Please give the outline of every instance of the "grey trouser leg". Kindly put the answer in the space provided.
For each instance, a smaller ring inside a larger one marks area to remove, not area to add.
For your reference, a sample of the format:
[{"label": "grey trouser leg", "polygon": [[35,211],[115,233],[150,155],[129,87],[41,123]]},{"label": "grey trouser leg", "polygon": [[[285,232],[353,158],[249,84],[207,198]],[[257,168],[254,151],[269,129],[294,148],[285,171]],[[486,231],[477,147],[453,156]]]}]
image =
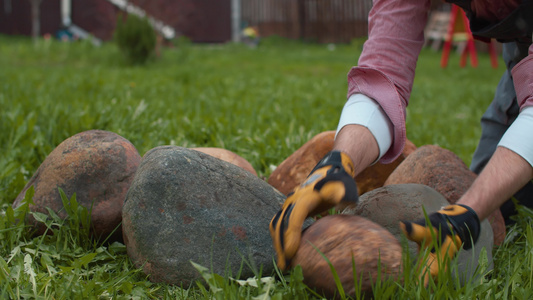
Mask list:
[{"label": "grey trouser leg", "polygon": [[[519,112],[519,107],[517,101],[512,77],[510,71],[519,61],[527,55],[528,45],[512,43],[505,43],[503,46],[503,58],[507,68],[498,85],[492,102],[482,117],[481,121],[482,133],[479,143],[473,157],[470,169],[477,174],[479,174],[491,157],[495,151],[498,143],[505,132],[517,117]],[[530,181],[526,186],[514,196],[521,204],[529,207],[533,207],[533,185]],[[508,225],[513,222],[508,218],[517,213],[513,204],[509,199],[500,209]]]}]

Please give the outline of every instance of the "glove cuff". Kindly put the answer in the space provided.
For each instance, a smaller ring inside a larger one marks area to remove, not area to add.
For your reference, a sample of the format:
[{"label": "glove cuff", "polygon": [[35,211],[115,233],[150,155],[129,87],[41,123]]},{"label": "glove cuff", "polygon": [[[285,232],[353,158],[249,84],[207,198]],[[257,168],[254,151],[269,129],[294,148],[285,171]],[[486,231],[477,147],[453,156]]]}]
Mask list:
[{"label": "glove cuff", "polygon": [[449,215],[444,215],[449,223],[451,224],[455,232],[460,238],[463,243],[463,249],[467,250],[473,247],[477,240],[480,234],[480,221],[475,211],[471,208],[465,205],[461,204],[455,204],[466,209],[466,212],[461,214],[451,216]]},{"label": "glove cuff", "polygon": [[321,168],[325,166],[332,166],[332,169],[338,168],[342,169],[347,173],[353,177],[355,174],[355,170],[354,165],[350,157],[346,153],[336,150],[334,150],[327,153],[318,163],[310,173],[311,174],[315,172],[316,170]]}]

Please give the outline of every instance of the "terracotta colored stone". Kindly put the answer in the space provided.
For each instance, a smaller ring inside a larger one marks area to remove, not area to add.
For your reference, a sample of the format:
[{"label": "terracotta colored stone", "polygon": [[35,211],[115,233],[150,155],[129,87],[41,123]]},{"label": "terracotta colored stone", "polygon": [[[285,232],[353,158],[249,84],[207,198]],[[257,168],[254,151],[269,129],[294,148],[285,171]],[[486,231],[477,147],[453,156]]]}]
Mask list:
[{"label": "terracotta colored stone", "polygon": [[[477,175],[469,169],[461,159],[451,151],[435,145],[425,145],[420,147],[405,159],[394,171],[385,182],[385,186],[394,184],[409,183],[417,183],[426,185],[433,188],[440,193],[447,199],[449,203],[455,203],[467,190],[471,186]],[[488,218],[491,224],[494,234],[494,245],[500,245],[505,238],[506,232],[505,223],[500,211],[496,210]]]},{"label": "terracotta colored stone", "polygon": [[[361,285],[361,291],[369,296],[372,292],[372,283],[378,279],[378,265],[381,261],[381,279],[383,280],[390,277],[401,280],[402,249],[400,243],[386,229],[367,219],[359,216],[343,215],[330,215],[318,220],[303,232],[301,245],[292,261],[292,266],[301,265],[305,283],[310,287],[315,289],[329,298],[339,294],[328,262],[322,256],[320,252],[328,258],[338,275],[347,296],[355,297],[355,282]],[[352,258],[355,265],[355,280],[352,265]]]},{"label": "terracotta colored stone", "polygon": [[[376,189],[361,196],[358,204],[352,205],[346,208],[342,213],[345,214],[362,216],[382,226],[395,236],[400,241],[407,241],[412,259],[418,254],[418,246],[415,242],[409,241],[405,238],[399,227],[399,221],[415,221],[425,218],[424,211],[428,214],[440,210],[443,206],[448,205],[448,201],[439,193],[433,189],[423,184],[399,184],[395,185],[390,185]],[[463,283],[467,282],[478,266],[479,258],[482,249],[486,250],[488,261],[492,262],[493,235],[493,231],[488,220],[484,220],[481,224],[481,232],[478,240],[473,249],[461,251],[457,256],[458,262],[458,275]]]},{"label": "terracotta colored stone", "polygon": [[212,156],[233,164],[246,170],[257,176],[255,169],[253,167],[247,160],[233,152],[222,148],[208,147],[199,147],[190,149],[194,150],[199,151]]},{"label": "terracotta colored stone", "polygon": [[487,218],[487,219],[490,223],[494,233],[494,245],[498,246],[502,244],[504,242],[506,235],[506,228],[505,221],[502,214],[500,210],[499,209],[491,213]]},{"label": "terracotta colored stone", "polygon": [[271,174],[268,179],[268,183],[286,195],[293,191],[293,189],[304,181],[314,167],[333,147],[335,131],[326,131],[315,136],[282,162]]},{"label": "terracotta colored stone", "polygon": [[416,145],[409,140],[407,139],[403,150],[402,153],[402,155],[404,158],[408,156],[415,151],[416,151],[417,148]]},{"label": "terracotta colored stone", "polygon": [[[129,141],[115,133],[99,130],[90,130],[75,135],[65,140],[52,151],[44,161],[13,203],[14,208],[20,205],[29,187],[33,186],[35,191],[33,199],[35,205],[30,206],[30,211],[48,214],[46,207],[50,208],[62,218],[66,216],[58,188],[62,189],[69,198],[75,193],[77,202],[88,209],[92,209],[91,217],[93,235],[98,238],[106,238],[115,230],[114,236],[110,239],[121,239],[122,234],[119,225],[121,221],[121,211],[125,197],[141,158],[137,150]],[[46,227],[41,223],[36,222],[33,218],[29,218],[29,222],[35,226],[38,234],[42,234]]]},{"label": "terracotta colored stone", "polygon": [[435,145],[425,145],[420,147],[393,172],[386,181],[385,185],[404,183],[418,183],[427,185],[433,188],[443,195],[451,203],[455,203],[460,197],[470,186],[476,177],[476,174],[470,171],[463,161],[456,155],[453,152]]},{"label": "terracotta colored stone", "polygon": [[[281,163],[272,173],[268,179],[268,183],[286,195],[293,191],[293,189],[302,183],[316,165],[327,153],[333,149],[335,131],[326,131],[315,136]],[[359,196],[376,188],[381,187],[392,172],[408,155],[417,148],[412,142],[407,141],[403,152],[396,160],[389,164],[376,163],[364,170],[355,178],[358,188]]]},{"label": "terracotta colored stone", "polygon": [[262,270],[263,274],[270,274],[274,269],[274,251],[268,228],[270,221],[285,200],[285,196],[257,176],[235,165],[201,152],[175,146],[161,146],[148,151],[143,157],[127,195],[123,208],[123,233],[128,255],[136,267],[142,268],[152,282],[162,282],[188,287],[193,281],[201,278],[199,272],[192,266],[191,261],[207,268],[212,272],[225,276],[248,278],[255,275],[254,271]]}]

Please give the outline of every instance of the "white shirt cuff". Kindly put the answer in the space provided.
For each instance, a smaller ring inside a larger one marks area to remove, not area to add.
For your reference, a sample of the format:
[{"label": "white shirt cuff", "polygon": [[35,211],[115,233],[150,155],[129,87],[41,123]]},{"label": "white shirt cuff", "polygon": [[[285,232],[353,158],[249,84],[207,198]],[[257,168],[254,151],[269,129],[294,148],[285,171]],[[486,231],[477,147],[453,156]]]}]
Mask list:
[{"label": "white shirt cuff", "polygon": [[533,167],[533,107],[525,107],[520,113],[516,119],[507,130],[500,141],[498,145],[507,148],[516,153],[526,160]]},{"label": "white shirt cuff", "polygon": [[361,125],[369,129],[377,142],[380,152],[376,162],[388,151],[392,144],[393,134],[393,125],[378,103],[365,95],[361,94],[353,94],[346,103],[343,109],[337,129],[337,134],[344,126],[354,124]]}]

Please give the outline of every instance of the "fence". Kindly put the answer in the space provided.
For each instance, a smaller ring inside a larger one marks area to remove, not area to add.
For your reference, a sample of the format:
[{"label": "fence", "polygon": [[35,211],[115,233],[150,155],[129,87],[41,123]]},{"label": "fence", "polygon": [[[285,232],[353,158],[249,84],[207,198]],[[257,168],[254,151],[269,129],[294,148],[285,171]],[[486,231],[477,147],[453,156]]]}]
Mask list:
[{"label": "fence", "polygon": [[256,26],[262,36],[276,35],[293,39],[300,39],[323,43],[348,43],[354,38],[366,36],[368,30],[367,17],[372,5],[372,0],[241,0],[242,19],[248,26]]}]

